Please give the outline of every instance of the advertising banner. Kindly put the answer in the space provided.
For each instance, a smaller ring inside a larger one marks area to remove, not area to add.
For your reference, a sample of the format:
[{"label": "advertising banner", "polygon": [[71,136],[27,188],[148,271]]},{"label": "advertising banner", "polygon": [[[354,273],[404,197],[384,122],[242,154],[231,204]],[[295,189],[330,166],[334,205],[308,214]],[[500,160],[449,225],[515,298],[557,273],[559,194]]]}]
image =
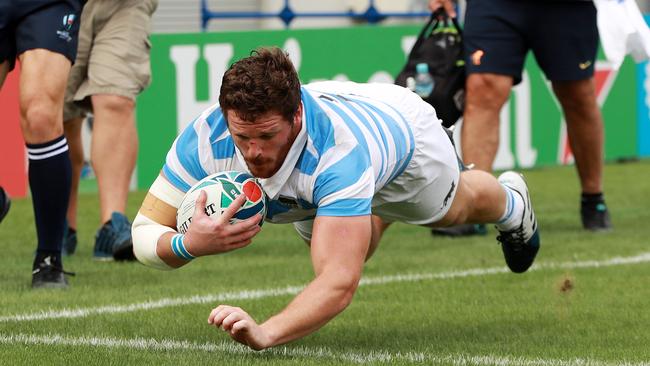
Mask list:
[{"label": "advertising banner", "polygon": [[[152,36],[152,86],[138,98],[137,114],[141,145],[138,161],[138,187],[147,188],[159,173],[166,154],[178,132],[199,115],[201,111],[217,101],[222,75],[230,64],[260,46],[276,45],[286,50],[294,62],[303,83],[323,79],[351,80],[361,82],[391,82],[402,66],[419,30],[418,26],[364,26],[349,28],[182,34],[162,34]],[[501,143],[495,164],[496,169],[521,168],[572,163],[572,158],[566,135],[566,130],[561,110],[548,82],[532,57],[529,57],[521,84],[514,89],[511,97],[501,114]],[[598,101],[602,108],[606,125],[606,137],[605,152],[607,160],[636,157],[639,152],[637,114],[636,66],[629,58],[617,72],[603,60],[596,63],[596,78]]]}]

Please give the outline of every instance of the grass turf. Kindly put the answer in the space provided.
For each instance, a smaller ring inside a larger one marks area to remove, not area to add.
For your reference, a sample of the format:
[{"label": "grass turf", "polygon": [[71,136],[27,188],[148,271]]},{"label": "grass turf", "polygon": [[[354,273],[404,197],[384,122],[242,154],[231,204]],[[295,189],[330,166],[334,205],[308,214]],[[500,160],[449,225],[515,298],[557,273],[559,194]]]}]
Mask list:
[{"label": "grass turf", "polygon": [[[650,363],[650,313],[646,312],[650,289],[650,265],[645,262],[637,264],[569,269],[541,269],[521,275],[502,273],[453,278],[397,282],[360,287],[351,306],[316,334],[269,352],[254,352],[235,345],[225,334],[207,325],[206,318],[216,302],[188,304],[120,313],[97,313],[84,317],[21,321],[3,319],[0,324],[0,364],[179,364],[306,365],[370,363],[405,364],[421,363],[432,364],[578,364],[580,358],[593,364]],[[0,225],[0,239],[4,255],[0,257],[0,317],[54,310],[125,305],[168,298],[186,298],[252,289],[272,289],[304,285],[313,277],[308,250],[289,225],[265,225],[253,245],[224,255],[198,259],[182,269],[167,272],[150,269],[136,263],[105,263],[92,261],[93,236],[98,224],[97,194],[82,193],[79,206],[79,246],[76,255],[64,259],[65,268],[78,273],[70,279],[71,288],[64,291],[30,290],[30,268],[35,245],[31,200],[15,200],[8,216]],[[575,262],[633,256],[649,252],[650,223],[650,161],[605,166],[606,195],[614,226],[613,232],[595,234],[581,230],[579,218],[579,188],[573,167],[536,169],[526,172],[541,232],[542,244],[537,263]],[[492,227],[488,236],[458,239],[432,238],[427,229],[397,224],[388,231],[373,258],[368,263],[363,277],[372,278],[397,274],[436,273],[503,266],[503,258]],[[281,309],[293,298],[290,294],[225,302],[246,309],[260,322]],[[145,193],[135,192],[129,197],[128,216],[135,214]],[[165,345],[143,344],[142,339],[175,341]],[[26,335],[45,337],[26,341]],[[65,341],[56,340],[56,336],[67,337]]]}]

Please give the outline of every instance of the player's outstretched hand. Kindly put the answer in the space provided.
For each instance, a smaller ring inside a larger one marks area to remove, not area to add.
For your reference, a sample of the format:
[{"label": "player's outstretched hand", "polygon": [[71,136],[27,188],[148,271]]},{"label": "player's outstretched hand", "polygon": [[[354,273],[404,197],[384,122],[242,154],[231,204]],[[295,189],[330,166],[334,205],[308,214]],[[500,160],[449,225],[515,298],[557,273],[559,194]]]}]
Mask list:
[{"label": "player's outstretched hand", "polygon": [[209,324],[221,329],[229,334],[231,338],[238,342],[248,346],[255,350],[261,350],[270,346],[270,338],[264,329],[258,325],[252,317],[246,312],[240,308],[226,305],[219,305],[211,311],[208,320]]},{"label": "player's outstretched hand", "polygon": [[251,243],[252,239],[260,230],[259,222],[263,217],[259,214],[239,222],[230,225],[230,220],[245,202],[246,198],[244,194],[240,194],[217,219],[211,218],[206,214],[205,210],[207,195],[205,191],[201,191],[196,201],[191,224],[185,236],[184,242],[189,252],[196,256],[216,254],[226,252],[243,247]]}]

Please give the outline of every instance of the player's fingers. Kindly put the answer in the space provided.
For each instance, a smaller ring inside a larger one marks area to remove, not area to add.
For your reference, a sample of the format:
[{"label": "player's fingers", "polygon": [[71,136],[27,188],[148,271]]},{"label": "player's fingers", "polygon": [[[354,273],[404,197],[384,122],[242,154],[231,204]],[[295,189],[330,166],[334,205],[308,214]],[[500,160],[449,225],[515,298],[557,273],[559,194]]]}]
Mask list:
[{"label": "player's fingers", "polygon": [[246,239],[229,243],[226,250],[229,251],[242,248],[252,243],[252,239],[248,238],[250,239]]},{"label": "player's fingers", "polygon": [[208,322],[209,324],[213,324],[214,320],[214,318],[219,311],[221,310],[222,306],[223,305],[220,305],[211,310],[211,311],[208,318]]},{"label": "player's fingers", "polygon": [[225,222],[229,222],[230,220],[246,201],[246,196],[242,193],[236,197],[226,209],[222,215],[221,217],[224,221]]},{"label": "player's fingers", "polygon": [[230,334],[236,337],[238,336],[240,337],[247,332],[248,332],[250,326],[250,322],[246,319],[241,319],[231,324]]},{"label": "player's fingers", "polygon": [[230,314],[229,308],[231,307],[224,305],[219,305],[219,306],[212,310],[212,311],[208,319],[208,322],[213,325],[217,327],[220,327],[223,320],[226,316]]},{"label": "player's fingers", "polygon": [[221,328],[225,331],[230,331],[233,325],[234,324],[238,321],[242,320],[244,318],[242,313],[235,311],[234,311],[224,318],[221,324],[222,324]]},{"label": "player's fingers", "polygon": [[236,234],[242,232],[248,231],[256,227],[259,227],[259,223],[262,218],[262,214],[256,214],[251,217],[236,223],[230,226],[231,234]]},{"label": "player's fingers", "polygon": [[258,225],[243,229],[239,228],[235,230],[231,230],[227,232],[227,238],[225,238],[224,244],[228,245],[244,240],[253,238],[262,228]]},{"label": "player's fingers", "polygon": [[203,216],[207,216],[205,212],[205,210],[207,199],[207,193],[203,190],[201,190],[198,196],[195,201],[195,207],[193,215],[193,220],[195,220]]}]

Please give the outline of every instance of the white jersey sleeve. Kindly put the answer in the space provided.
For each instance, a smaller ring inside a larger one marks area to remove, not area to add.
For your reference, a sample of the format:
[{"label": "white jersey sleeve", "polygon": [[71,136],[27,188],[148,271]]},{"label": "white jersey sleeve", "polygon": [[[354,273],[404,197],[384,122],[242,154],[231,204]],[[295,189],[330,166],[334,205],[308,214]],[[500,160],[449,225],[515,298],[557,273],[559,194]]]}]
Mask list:
[{"label": "white jersey sleeve", "polygon": [[226,170],[231,166],[235,151],[234,143],[228,131],[226,122],[218,105],[214,105],[205,111],[184,129],[176,139],[168,153],[162,170],[165,177],[177,188],[184,192],[201,179],[215,172]]}]

